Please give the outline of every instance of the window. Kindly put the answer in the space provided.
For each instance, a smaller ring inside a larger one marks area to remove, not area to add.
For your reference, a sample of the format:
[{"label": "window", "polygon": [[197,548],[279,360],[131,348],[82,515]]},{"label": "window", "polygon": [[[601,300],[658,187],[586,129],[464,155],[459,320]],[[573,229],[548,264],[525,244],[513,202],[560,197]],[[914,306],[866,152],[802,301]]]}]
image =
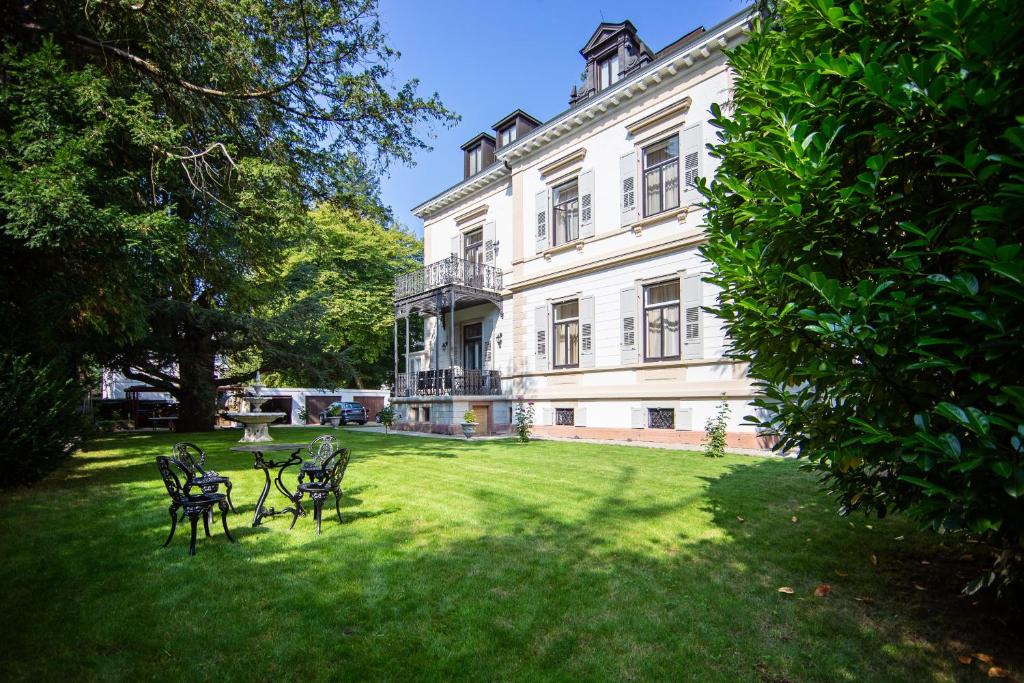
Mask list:
[{"label": "window", "polygon": [[579,361],[579,305],[577,300],[554,304],[554,336],[554,368],[578,367]]},{"label": "window", "polygon": [[463,368],[466,370],[482,370],[482,351],[483,347],[482,338],[482,323],[472,323],[463,325]]},{"label": "window", "polygon": [[579,232],[579,196],[577,179],[554,188],[553,195],[554,227],[554,246],[568,243],[577,240]]},{"label": "window", "polygon": [[555,408],[555,425],[560,426],[574,426],[575,422],[574,413],[574,409],[570,408]]},{"label": "window", "polygon": [[483,230],[479,229],[465,234],[464,240],[464,259],[472,263],[483,263]]},{"label": "window", "polygon": [[421,422],[430,422],[430,406],[424,406],[420,408]]},{"label": "window", "polygon": [[609,87],[615,83],[620,79],[620,73],[619,58],[618,53],[598,62],[599,78],[599,90],[603,90]]},{"label": "window", "polygon": [[648,408],[648,427],[654,429],[674,429],[675,425],[675,411],[670,408]]},{"label": "window", "polygon": [[646,286],[644,290],[645,360],[650,361],[680,359],[680,290],[679,279],[670,281]]},{"label": "window", "polygon": [[479,145],[469,150],[468,154],[469,166],[468,172],[470,176],[477,174],[481,170],[482,152],[482,146]]},{"label": "window", "polygon": [[517,138],[517,128],[515,124],[499,132],[499,143],[502,147],[512,144]]},{"label": "window", "polygon": [[645,148],[643,152],[644,160],[644,216],[650,216],[669,209],[678,208],[680,199],[679,194],[679,148],[678,135]]}]

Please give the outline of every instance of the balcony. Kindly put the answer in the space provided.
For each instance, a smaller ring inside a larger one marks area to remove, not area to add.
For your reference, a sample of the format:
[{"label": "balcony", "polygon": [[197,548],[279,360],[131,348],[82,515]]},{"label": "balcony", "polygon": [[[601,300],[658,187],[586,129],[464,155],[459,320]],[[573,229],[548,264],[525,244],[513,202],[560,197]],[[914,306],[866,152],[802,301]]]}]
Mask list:
[{"label": "balcony", "polygon": [[501,395],[501,379],[499,370],[468,370],[458,367],[433,371],[432,370],[410,373],[397,373],[394,396],[399,397],[432,396],[478,396]]},{"label": "balcony", "polygon": [[416,299],[435,291],[449,287],[458,288],[463,294],[471,295],[475,292],[495,294],[502,289],[502,271],[494,266],[473,262],[452,255],[416,271],[395,277],[395,303]]}]

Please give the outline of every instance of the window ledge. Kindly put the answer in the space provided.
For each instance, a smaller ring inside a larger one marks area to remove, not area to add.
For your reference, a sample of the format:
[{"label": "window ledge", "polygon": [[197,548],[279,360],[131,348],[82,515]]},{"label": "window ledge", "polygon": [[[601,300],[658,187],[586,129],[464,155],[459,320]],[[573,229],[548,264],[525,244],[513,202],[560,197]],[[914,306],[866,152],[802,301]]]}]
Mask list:
[{"label": "window ledge", "polygon": [[586,239],[578,239],[571,242],[546,249],[541,255],[547,260],[551,260],[553,255],[570,251],[574,249],[582,253]]},{"label": "window ledge", "polygon": [[692,207],[688,206],[684,206],[677,209],[670,210],[649,216],[632,223],[631,228],[635,233],[640,234],[643,228],[652,225],[677,219],[679,223],[683,223]]}]

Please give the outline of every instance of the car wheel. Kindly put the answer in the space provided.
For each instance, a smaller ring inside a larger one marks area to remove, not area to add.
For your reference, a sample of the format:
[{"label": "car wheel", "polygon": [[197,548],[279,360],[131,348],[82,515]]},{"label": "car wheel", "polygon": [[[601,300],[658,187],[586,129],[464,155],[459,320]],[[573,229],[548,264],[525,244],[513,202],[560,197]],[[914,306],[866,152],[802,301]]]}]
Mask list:
[{"label": "car wheel", "polygon": [[358,422],[359,425],[362,426],[367,424],[367,421],[365,420],[363,420]]},{"label": "car wheel", "polygon": [[339,422],[340,425],[346,425],[347,423],[347,421],[343,418],[341,418]]}]

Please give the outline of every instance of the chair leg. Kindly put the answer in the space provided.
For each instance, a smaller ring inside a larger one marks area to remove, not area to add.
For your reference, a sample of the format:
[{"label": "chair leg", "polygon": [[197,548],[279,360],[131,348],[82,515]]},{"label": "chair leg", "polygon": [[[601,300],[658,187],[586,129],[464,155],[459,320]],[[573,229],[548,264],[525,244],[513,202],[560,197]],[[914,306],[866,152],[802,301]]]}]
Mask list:
[{"label": "chair leg", "polygon": [[230,542],[235,543],[236,541],[232,536],[229,530],[227,520],[227,516],[229,508],[228,504],[227,504],[222,501],[220,504],[221,515],[223,528],[226,536]]},{"label": "chair leg", "polygon": [[226,483],[226,495],[227,501],[230,507],[231,512],[238,513],[233,503],[231,496],[232,487],[233,485],[229,479]]},{"label": "chair leg", "polygon": [[320,535],[321,531],[322,510],[323,504],[323,497],[318,497],[314,499],[315,515],[316,525],[317,531],[317,535]]},{"label": "chair leg", "polygon": [[175,533],[176,528],[178,521],[178,517],[176,507],[172,505],[169,509],[172,525],[168,536],[165,542],[162,547],[167,547],[170,543]]},{"label": "chair leg", "polygon": [[203,516],[203,521],[205,533],[206,538],[211,536],[210,529],[210,522],[213,512],[211,506],[205,510]]},{"label": "chair leg", "polygon": [[189,556],[194,556],[195,552],[197,532],[197,527],[199,516],[203,513],[200,511],[197,511],[188,513],[191,527],[191,534],[189,550]]},{"label": "chair leg", "polygon": [[304,512],[300,503],[303,493],[299,491],[295,493],[294,503],[294,507],[291,511],[294,516],[290,525],[289,530],[293,529],[298,517]]},{"label": "chair leg", "polygon": [[345,523],[340,512],[340,489],[336,489],[334,492],[335,499],[336,513],[340,523]]}]

